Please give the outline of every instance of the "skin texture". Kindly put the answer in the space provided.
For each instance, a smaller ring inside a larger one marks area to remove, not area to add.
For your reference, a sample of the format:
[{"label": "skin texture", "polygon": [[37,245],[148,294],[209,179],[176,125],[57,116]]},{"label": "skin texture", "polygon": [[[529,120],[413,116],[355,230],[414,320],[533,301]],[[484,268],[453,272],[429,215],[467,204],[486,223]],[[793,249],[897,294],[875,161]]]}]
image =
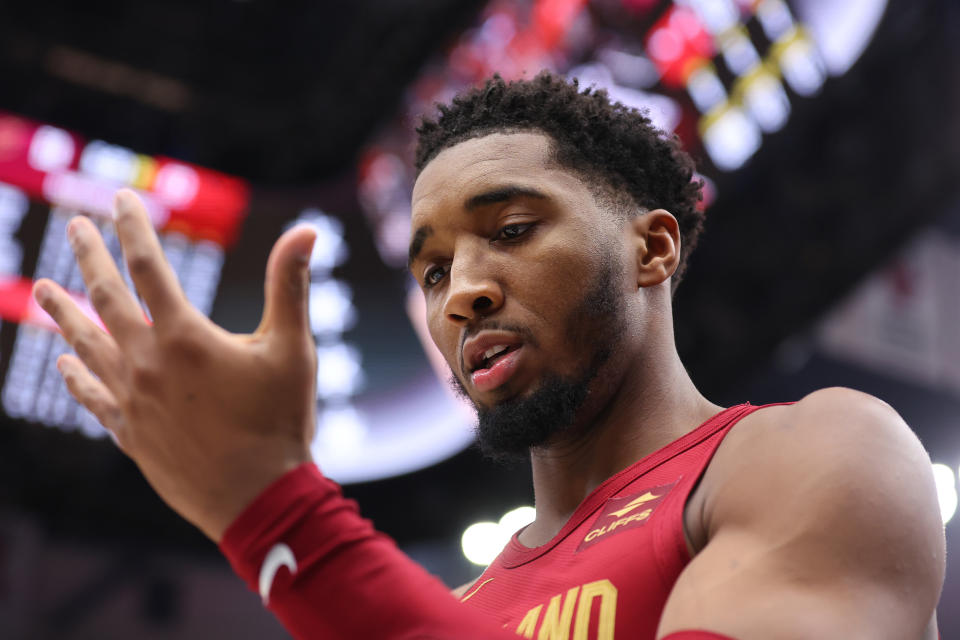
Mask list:
[{"label": "skin texture", "polygon": [[[611,357],[601,365],[572,424],[530,450],[538,518],[521,535],[521,543],[535,547],[553,538],[585,496],[609,476],[690,431],[719,410],[696,391],[676,353],[672,331],[670,279],[678,264],[680,244],[676,220],[663,209],[619,217],[604,209],[580,177],[555,165],[549,139],[531,132],[470,139],[442,152],[422,171],[414,191],[412,272],[422,284],[428,273],[434,285],[425,289],[429,332],[473,401],[482,408],[533,394],[550,375],[577,376],[595,352],[564,323],[607,257],[617,261],[612,284],[623,300],[623,324]],[[850,390],[830,389],[812,394],[794,406],[761,410],[744,419],[725,440],[687,506],[685,526],[693,559],[673,590],[659,625],[658,639],[678,629],[704,628],[743,640],[928,638],[944,572],[944,540],[929,459],[904,422],[882,402]],[[99,418],[169,506],[217,541],[243,508],[273,480],[311,457],[316,358],[307,324],[307,262],[314,235],[297,227],[278,240],[267,265],[265,314],[259,329],[249,336],[225,333],[189,306],[164,258],[143,207],[130,191],[117,195],[117,230],[132,277],[154,320],[150,326],[122,281],[94,226],[83,217],[72,220],[67,231],[94,305],[110,333],[102,332],[51,280],[38,281],[34,296],[57,322],[77,354],[58,361],[70,392]],[[479,391],[464,373],[461,350],[465,341],[498,323],[528,338],[514,376],[497,388]]]},{"label": "skin texture", "polygon": [[[586,285],[580,299],[560,323],[570,343],[578,343],[590,358],[575,375],[563,376],[549,372],[530,392],[516,395],[491,406],[476,406],[478,419],[477,434],[481,450],[491,459],[522,460],[527,458],[532,447],[541,447],[557,435],[575,428],[591,384],[616,348],[621,330],[625,322],[622,296],[618,290],[612,257],[607,254],[593,281]],[[520,332],[526,344],[539,345],[534,334],[517,325],[508,325]],[[469,398],[465,386],[456,375],[450,375],[459,395]],[[483,325],[504,328],[503,323],[493,321]]]},{"label": "skin texture", "polygon": [[[531,451],[538,519],[524,531],[521,540],[530,547],[547,541],[559,530],[585,496],[605,479],[696,426],[720,409],[700,396],[687,376],[673,348],[669,279],[679,261],[679,232],[674,218],[662,209],[627,219],[604,209],[581,178],[555,164],[549,139],[537,133],[494,134],[467,141],[441,152],[421,173],[413,191],[412,224],[415,240],[422,228],[431,230],[412,256],[411,272],[422,285],[428,275],[437,283],[424,289],[430,334],[473,402],[481,408],[536,392],[548,375],[574,376],[588,366],[593,356],[588,336],[570,336],[565,322],[608,255],[618,262],[614,287],[623,300],[623,323],[614,352],[596,375],[574,425]],[[487,392],[476,391],[463,367],[461,349],[465,339],[480,335],[491,326],[516,327],[515,333],[531,336],[515,375],[503,387]],[[518,196],[470,208],[478,197],[511,189],[517,193],[536,189],[543,197]],[[515,242],[503,242],[505,226],[531,225]]]},{"label": "skin texture", "polygon": [[[847,389],[833,388],[814,392],[792,406],[772,407],[753,413],[738,424],[725,439],[686,508],[685,519],[692,559],[675,585],[660,622],[659,637],[684,628],[707,628],[738,638],[910,638],[937,639],[934,609],[938,600],[945,570],[945,540],[929,458],[919,441],[891,407],[871,396]],[[749,601],[749,616],[742,605]]]}]

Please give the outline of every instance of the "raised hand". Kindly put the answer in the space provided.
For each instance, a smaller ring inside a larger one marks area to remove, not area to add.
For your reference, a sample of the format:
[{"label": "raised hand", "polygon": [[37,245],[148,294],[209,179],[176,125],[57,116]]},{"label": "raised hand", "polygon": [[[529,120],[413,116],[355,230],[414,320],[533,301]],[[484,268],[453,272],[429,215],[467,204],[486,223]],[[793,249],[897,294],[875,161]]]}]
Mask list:
[{"label": "raised hand", "polygon": [[134,460],[157,493],[175,510],[216,542],[243,508],[274,479],[309,459],[315,420],[315,380],[316,354],[307,318],[308,265],[315,234],[307,227],[294,227],[277,241],[268,260],[265,287],[266,304],[260,326],[252,335],[234,335],[219,328],[189,304],[163,254],[143,204],[131,190],[121,190],[115,198],[115,224],[130,275],[151,316],[152,325],[123,281],[94,223],[82,216],[72,219],[66,230],[92,302],[109,334],[87,317],[60,286],[46,278],[35,283],[34,297],[56,322],[77,355],[62,355],[57,364],[70,392],[109,429],[121,449]]}]

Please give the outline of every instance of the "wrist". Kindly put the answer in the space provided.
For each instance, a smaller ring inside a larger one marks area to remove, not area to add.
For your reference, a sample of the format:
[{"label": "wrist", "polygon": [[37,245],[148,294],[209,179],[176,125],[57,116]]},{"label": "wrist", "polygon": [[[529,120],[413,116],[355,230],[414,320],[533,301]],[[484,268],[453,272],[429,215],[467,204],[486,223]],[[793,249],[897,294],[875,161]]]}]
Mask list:
[{"label": "wrist", "polygon": [[[249,466],[225,479],[222,488],[211,497],[209,508],[205,512],[201,522],[195,523],[202,532],[219,545],[227,531],[245,512],[275,485],[296,470],[313,463],[308,451],[302,454],[286,456],[282,463],[277,464]],[[245,456],[244,460],[257,459]]]}]

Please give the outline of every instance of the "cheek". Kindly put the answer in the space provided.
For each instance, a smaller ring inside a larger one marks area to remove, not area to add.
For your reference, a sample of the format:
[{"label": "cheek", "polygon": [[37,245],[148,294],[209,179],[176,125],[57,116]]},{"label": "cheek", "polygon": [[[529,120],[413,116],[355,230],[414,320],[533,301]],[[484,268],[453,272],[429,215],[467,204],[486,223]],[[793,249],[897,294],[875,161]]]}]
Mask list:
[{"label": "cheek", "polygon": [[534,265],[526,281],[527,296],[538,308],[551,315],[554,319],[572,304],[579,301],[596,276],[599,265],[594,256],[579,248],[560,245],[551,248],[545,259],[539,261]]},{"label": "cheek", "polygon": [[458,332],[452,323],[446,321],[441,310],[433,309],[428,304],[427,313],[427,327],[431,340],[450,367],[455,370],[457,369],[457,346]]}]

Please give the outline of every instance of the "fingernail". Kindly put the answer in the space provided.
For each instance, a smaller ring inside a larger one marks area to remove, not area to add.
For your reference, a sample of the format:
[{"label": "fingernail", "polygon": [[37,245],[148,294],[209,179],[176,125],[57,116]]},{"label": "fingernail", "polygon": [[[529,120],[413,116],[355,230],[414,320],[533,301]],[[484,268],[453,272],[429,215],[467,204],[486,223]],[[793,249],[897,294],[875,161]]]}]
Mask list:
[{"label": "fingernail", "polygon": [[74,246],[79,237],[79,233],[78,225],[75,219],[72,219],[68,224],[66,230],[69,243]]}]

